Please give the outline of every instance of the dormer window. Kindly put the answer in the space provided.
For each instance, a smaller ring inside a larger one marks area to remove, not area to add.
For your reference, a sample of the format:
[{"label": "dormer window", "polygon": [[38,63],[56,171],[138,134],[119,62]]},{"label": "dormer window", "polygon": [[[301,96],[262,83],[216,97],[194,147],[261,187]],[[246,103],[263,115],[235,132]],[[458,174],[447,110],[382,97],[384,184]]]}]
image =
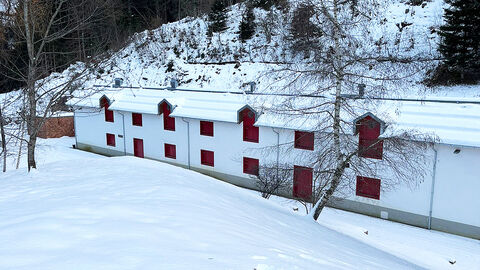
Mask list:
[{"label": "dormer window", "polygon": [[114,122],[114,113],[113,111],[108,109],[110,104],[109,103],[108,99],[105,96],[101,98],[100,105],[103,109],[104,107],[105,121],[108,122]]},{"label": "dormer window", "polygon": [[259,141],[259,128],[254,126],[255,120],[255,113],[248,108],[245,108],[244,110],[240,112],[241,121],[243,121],[243,141],[258,143]]},{"label": "dormer window", "polygon": [[383,157],[383,140],[379,139],[380,133],[381,135],[382,124],[379,120],[375,118],[370,115],[366,115],[366,116],[356,121],[356,130],[359,134],[358,155],[365,158],[382,159]]}]

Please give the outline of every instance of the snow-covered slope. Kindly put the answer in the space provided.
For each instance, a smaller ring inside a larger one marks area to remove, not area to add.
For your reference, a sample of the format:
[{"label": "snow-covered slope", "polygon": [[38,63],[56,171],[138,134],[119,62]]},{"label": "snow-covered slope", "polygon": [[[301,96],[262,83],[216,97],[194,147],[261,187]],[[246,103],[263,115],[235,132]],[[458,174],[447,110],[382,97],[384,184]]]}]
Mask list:
[{"label": "snow-covered slope", "polygon": [[[111,85],[115,77],[124,78],[124,86],[157,87],[168,86],[171,78],[178,79],[180,87],[189,89],[246,90],[248,82],[256,81],[258,91],[282,91],[283,83],[281,74],[271,72],[279,68],[278,63],[293,62],[301,64],[302,58],[294,57],[289,51],[289,44],[286,44],[291,14],[276,9],[272,11],[273,19],[269,21],[269,28],[273,34],[270,41],[266,39],[265,28],[261,26],[267,18],[267,11],[260,9],[255,9],[257,27],[255,36],[243,44],[238,37],[238,28],[245,7],[240,3],[229,8],[228,16],[228,29],[221,33],[214,33],[213,37],[206,37],[207,25],[206,17],[198,18],[187,18],[180,21],[164,25],[157,29],[136,34],[128,45],[111,56],[102,67],[91,71],[90,76],[83,86],[88,89],[93,85]],[[427,54],[436,54],[438,36],[435,31],[443,22],[444,0],[425,1],[423,5],[411,6],[403,0],[385,1],[385,18],[374,18],[372,22],[372,35],[366,44],[370,44],[383,36],[398,35],[399,42],[413,52]],[[457,89],[463,96],[480,95],[478,86],[471,90]],[[444,95],[444,93],[452,93],[452,88],[441,88],[428,95]],[[425,90],[422,86],[413,84],[408,95],[418,95],[419,90]],[[400,33],[397,28],[403,23],[407,26]],[[68,71],[63,74],[52,74],[60,80]],[[295,2],[291,2],[291,9],[294,10]],[[416,79],[423,79],[420,74]]]},{"label": "snow-covered slope", "polygon": [[313,222],[310,218],[298,216],[255,194],[200,174],[163,163],[131,157],[110,158],[94,157],[50,163],[30,174],[13,171],[0,176],[0,243],[0,269],[7,269],[328,269],[353,269],[359,267],[366,269],[411,269],[417,266]]},{"label": "snow-covered slope", "polygon": [[257,192],[242,189],[194,172],[154,161],[130,157],[108,158],[68,148],[73,142],[72,138],[42,140],[39,146],[41,168],[28,174],[23,169],[0,174],[0,269],[217,269],[248,269],[252,270],[293,269],[477,269],[480,265],[478,254],[480,250],[480,241],[427,230],[328,208],[322,213],[319,224],[307,217],[298,211],[292,211],[292,201],[282,198],[263,199]]}]

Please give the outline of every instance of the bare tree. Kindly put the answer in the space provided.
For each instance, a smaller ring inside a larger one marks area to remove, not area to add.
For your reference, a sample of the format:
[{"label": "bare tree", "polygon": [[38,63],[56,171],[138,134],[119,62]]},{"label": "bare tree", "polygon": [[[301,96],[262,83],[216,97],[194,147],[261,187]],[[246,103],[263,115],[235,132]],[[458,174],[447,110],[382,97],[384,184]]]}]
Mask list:
[{"label": "bare tree", "polygon": [[[275,72],[282,74],[286,90],[293,92],[294,97],[286,98],[281,105],[273,109],[277,113],[294,117],[308,118],[315,121],[316,146],[310,162],[319,178],[314,188],[312,217],[316,220],[329,201],[335,196],[352,186],[355,175],[374,175],[382,174],[382,189],[392,188],[402,182],[414,185],[423,179],[427,162],[427,148],[432,139],[429,135],[405,130],[384,134],[365,148],[359,148],[358,137],[350,131],[356,129],[354,120],[366,111],[375,112],[382,103],[367,97],[384,95],[394,87],[401,88],[403,83],[416,74],[428,60],[428,55],[422,55],[408,50],[402,31],[392,35],[372,35],[372,25],[385,23],[380,2],[375,0],[318,0],[298,3],[300,9],[297,14],[308,14],[309,20],[303,22],[303,27],[308,22],[308,29],[314,29],[307,38],[304,33],[297,33],[301,43],[293,34],[292,47],[301,44],[300,50],[292,50],[293,54],[292,64],[287,64]],[[363,158],[363,153],[377,149],[379,145],[383,146],[384,153],[382,159]],[[363,95],[358,95],[358,88],[366,84]],[[299,30],[304,30],[298,23],[293,25]],[[296,56],[295,51],[302,53]]]},{"label": "bare tree", "polygon": [[266,164],[259,167],[257,176],[252,176],[252,178],[256,180],[257,187],[262,194],[263,198],[269,199],[271,195],[281,193],[286,191],[291,185],[292,170],[290,166],[284,165],[277,166],[277,164]]},{"label": "bare tree", "polygon": [[[0,62],[0,74],[7,76],[13,80],[19,81],[24,85],[22,93],[25,97],[24,108],[22,118],[26,125],[28,139],[18,138],[27,142],[28,170],[36,167],[35,150],[38,133],[44,123],[47,116],[52,113],[52,108],[60,102],[65,101],[65,97],[70,96],[81,80],[86,78],[89,70],[93,69],[101,63],[98,57],[94,62],[92,55],[85,57],[86,61],[82,64],[78,64],[73,68],[67,70],[60,79],[49,75],[53,72],[57,71],[58,67],[49,63],[52,55],[64,55],[66,52],[57,52],[51,45],[78,31],[87,27],[92,22],[98,19],[97,12],[100,6],[89,9],[87,14],[78,15],[77,11],[86,5],[86,1],[54,0],[33,1],[29,0],[9,1],[15,8],[14,17],[7,23],[16,36],[16,43],[12,46],[26,46],[26,69],[20,66],[7,55]],[[86,53],[82,45],[76,48],[67,53],[78,54]],[[65,67],[74,63],[66,62]]]}]

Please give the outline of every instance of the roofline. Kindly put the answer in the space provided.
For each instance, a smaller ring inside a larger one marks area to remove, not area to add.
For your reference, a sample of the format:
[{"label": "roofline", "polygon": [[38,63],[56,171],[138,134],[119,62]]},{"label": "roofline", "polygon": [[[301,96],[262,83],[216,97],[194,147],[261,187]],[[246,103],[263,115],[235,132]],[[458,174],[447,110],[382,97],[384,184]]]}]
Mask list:
[{"label": "roofline", "polygon": [[[323,95],[299,94],[273,93],[247,92],[249,91],[233,91],[223,90],[215,91],[217,90],[195,89],[174,88],[168,87],[150,87],[128,86],[122,86],[119,88],[132,89],[161,90],[175,91],[192,92],[211,93],[226,94],[246,95],[269,96],[297,97],[324,98],[329,98]],[[372,100],[395,101],[422,102],[442,103],[459,104],[475,104],[480,105],[480,101],[470,100],[453,100],[431,99],[400,98],[393,98],[373,97],[366,96],[362,97],[342,97],[348,99],[354,99],[358,100],[361,99],[366,100],[370,99]],[[112,88],[112,85],[92,85],[95,87]]]}]

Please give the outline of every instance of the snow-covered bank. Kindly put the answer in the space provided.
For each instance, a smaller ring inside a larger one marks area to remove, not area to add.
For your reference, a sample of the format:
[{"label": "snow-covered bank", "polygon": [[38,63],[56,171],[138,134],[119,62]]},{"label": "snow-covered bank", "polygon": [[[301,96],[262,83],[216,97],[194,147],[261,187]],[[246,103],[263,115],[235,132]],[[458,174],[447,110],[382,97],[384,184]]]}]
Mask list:
[{"label": "snow-covered bank", "polygon": [[[332,208],[326,208],[322,213],[318,221],[319,223],[340,233],[348,235],[361,241],[414,263],[429,269],[480,269],[480,241],[437,231],[425,229],[390,221],[380,219]],[[303,206],[297,202],[289,199],[273,196],[272,195],[271,200],[303,216],[305,211]]]},{"label": "snow-covered bank", "polygon": [[[322,214],[320,224],[293,212],[290,204],[284,204],[282,199],[265,200],[256,193],[239,188],[197,173],[158,162],[130,157],[107,158],[69,148],[73,142],[72,138],[42,140],[39,168],[28,175],[25,170],[9,171],[0,177],[0,269],[255,269],[416,269],[423,268],[446,269],[475,269],[479,267],[478,258],[473,254],[480,254],[480,242],[447,234],[437,233],[355,214],[329,209]],[[454,265],[449,264],[449,259],[457,260]]]}]

